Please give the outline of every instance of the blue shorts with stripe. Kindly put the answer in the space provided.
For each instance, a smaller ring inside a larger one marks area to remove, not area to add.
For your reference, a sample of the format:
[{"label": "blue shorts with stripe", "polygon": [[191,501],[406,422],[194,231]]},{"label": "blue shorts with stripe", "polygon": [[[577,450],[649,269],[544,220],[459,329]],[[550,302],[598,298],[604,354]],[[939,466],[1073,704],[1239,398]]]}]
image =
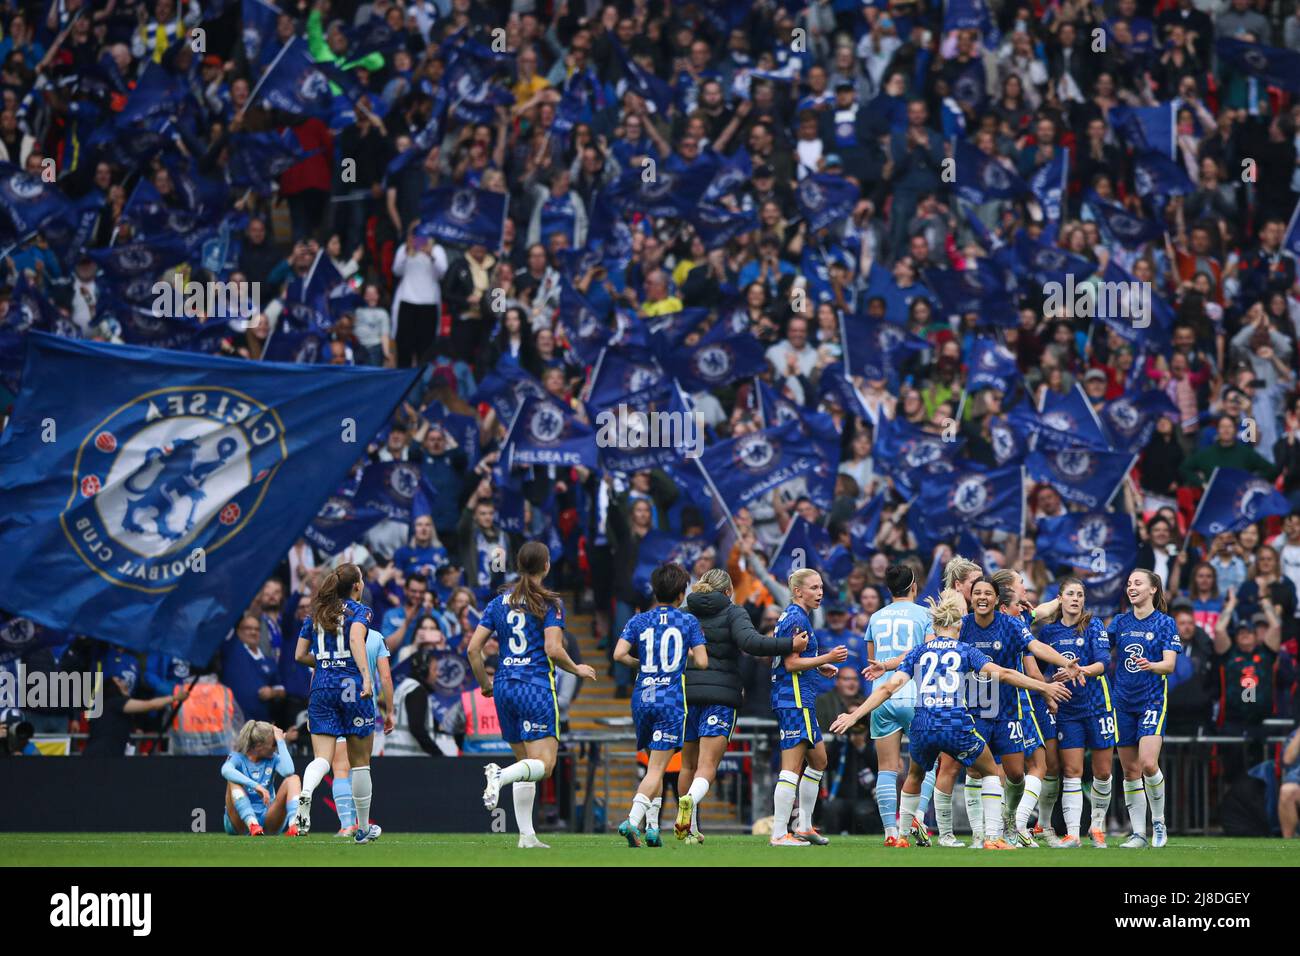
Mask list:
[{"label": "blue shorts with stripe", "polygon": [[517,680],[497,681],[494,686],[494,695],[502,738],[509,743],[518,743],[552,737],[558,738],[559,722],[558,702],[552,687]]},{"label": "blue shorts with stripe", "polygon": [[1163,735],[1165,709],[1163,705],[1142,710],[1115,710],[1119,747],[1136,746],[1142,737]]},{"label": "blue shorts with stripe", "polygon": [[928,715],[929,711],[921,710],[912,721],[909,733],[909,756],[927,771],[933,768],[941,753],[945,753],[957,760],[965,766],[971,766],[986,748],[986,740],[976,729],[976,721],[968,713]]},{"label": "blue shorts with stripe", "polygon": [[1116,720],[1112,712],[1079,719],[1060,720],[1057,724],[1057,732],[1058,746],[1062,749],[1079,749],[1102,750],[1116,746]]},{"label": "blue shorts with stripe", "polygon": [[[1012,754],[1030,753],[1039,746],[1037,739],[1033,732],[1033,722],[1028,718],[999,718],[973,717],[975,730],[991,749],[996,762],[1000,762],[1002,756]],[[1026,740],[1026,730],[1028,730],[1030,740]]]},{"label": "blue shorts with stripe", "polygon": [[637,737],[637,750],[662,751],[672,751],[680,748],[684,740],[687,720],[686,706],[679,702],[664,702],[656,701],[645,703],[635,700],[631,709]]},{"label": "blue shorts with stripe", "polygon": [[365,737],[371,735],[375,728],[375,708],[372,698],[359,698],[359,687],[354,688],[350,685],[311,687],[308,703],[308,725],[311,735],[322,734],[334,737]]},{"label": "blue shorts with stripe", "polygon": [[872,739],[880,739],[898,732],[907,732],[913,720],[915,709],[910,703],[901,703],[889,698],[872,712],[870,719],[870,735]]},{"label": "blue shorts with stripe", "polygon": [[1022,719],[1025,741],[1025,754],[1031,754],[1042,746],[1049,740],[1056,740],[1056,717],[1051,713],[1045,698],[1032,693],[1029,697],[1033,707],[1025,708]]},{"label": "blue shorts with stripe", "polygon": [[780,749],[785,750],[791,749],[806,741],[810,745],[814,746],[822,740],[822,735],[814,714],[810,708],[775,708],[775,714],[779,724],[780,738]]},{"label": "blue shorts with stripe", "polygon": [[704,737],[714,737],[723,736],[729,739],[734,731],[737,715],[736,708],[723,705],[711,704],[697,706],[688,708],[686,719],[685,742],[692,742]]}]

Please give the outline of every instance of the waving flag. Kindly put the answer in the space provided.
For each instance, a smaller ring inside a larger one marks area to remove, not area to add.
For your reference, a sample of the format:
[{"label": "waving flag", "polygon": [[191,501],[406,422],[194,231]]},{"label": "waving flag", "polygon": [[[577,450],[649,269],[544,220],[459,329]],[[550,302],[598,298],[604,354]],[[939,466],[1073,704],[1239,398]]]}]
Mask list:
[{"label": "waving flag", "polygon": [[258,75],[271,58],[277,35],[276,27],[280,12],[278,8],[264,0],[242,0],[242,13],[241,18],[243,47],[247,61],[253,68],[253,74]]},{"label": "waving flag", "polygon": [[690,221],[708,251],[724,246],[738,236],[758,229],[760,224],[757,213],[753,210],[732,212],[719,205],[702,203],[696,209]]},{"label": "waving flag", "polygon": [[1216,41],[1216,51],[1221,61],[1229,64],[1238,71],[1260,79],[1267,85],[1295,92],[1300,92],[1300,53],[1294,50],[1269,46],[1221,36]]},{"label": "waving flag", "polygon": [[1009,393],[1021,378],[1015,355],[1005,346],[993,339],[976,338],[972,346],[966,390],[971,393],[987,388],[993,388],[1005,394]]},{"label": "waving flag", "polygon": [[973,29],[979,31],[981,35],[992,47],[996,47],[1000,41],[1000,34],[986,0],[949,0],[944,4],[943,27],[944,34],[955,30]]},{"label": "waving flag", "polygon": [[1096,264],[1087,258],[1073,254],[1057,246],[1033,239],[1023,230],[1017,233],[1013,241],[995,252],[994,260],[1020,276],[1028,275],[1037,286],[1049,283],[1066,284],[1070,279],[1079,285],[1096,271]]},{"label": "waving flag", "polygon": [[508,204],[508,194],[466,186],[449,186],[431,189],[421,197],[419,213],[420,223],[416,229],[417,235],[434,237],[441,241],[459,245],[481,244],[492,250],[498,249],[501,244]]},{"label": "waving flag", "polygon": [[[709,318],[710,310],[702,307],[692,307],[675,312],[658,314],[645,320],[652,339],[652,346],[660,356],[672,354],[682,346],[686,338],[695,331]],[[748,322],[742,329],[735,329],[729,323],[720,321],[713,328],[721,327],[735,334],[748,329]]]},{"label": "waving flag", "polygon": [[627,88],[645,100],[653,106],[656,113],[666,117],[673,103],[672,89],[668,84],[657,76],[638,65],[619,42],[614,41],[612,45],[623,68],[627,83]]},{"label": "waving flag", "polygon": [[1127,452],[1109,452],[1081,447],[1048,451],[1033,450],[1026,458],[1025,467],[1031,480],[1050,484],[1066,502],[1095,510],[1107,507],[1120,488],[1125,477],[1136,463],[1136,456]]},{"label": "waving flag", "polygon": [[1092,189],[1085,192],[1084,203],[1093,212],[1103,233],[1112,241],[1129,248],[1137,248],[1147,242],[1162,239],[1165,229],[1158,223],[1135,215],[1119,204],[1102,199]]},{"label": "waving flag", "polygon": [[819,470],[834,471],[833,463],[826,460],[818,441],[804,432],[800,423],[793,422],[773,428],[769,428],[713,445],[698,460],[712,480],[728,509],[733,512],[779,486],[796,478],[815,476]]},{"label": "waving flag", "polygon": [[948,314],[963,315],[972,312],[979,313],[981,325],[1008,327],[1018,326],[1019,320],[1012,293],[1013,284],[997,265],[985,257],[975,260],[973,267],[962,270],[927,268],[923,274],[924,280],[937,295],[941,309]]},{"label": "waving flag", "polygon": [[806,222],[810,233],[815,233],[849,217],[860,196],[859,186],[839,176],[821,173],[808,176],[799,183],[796,194],[796,198],[800,214]]},{"label": "waving flag", "polygon": [[226,168],[229,181],[234,188],[246,187],[263,196],[273,193],[279,176],[299,162],[316,154],[317,150],[307,151],[303,149],[290,129],[278,132],[236,133],[231,135],[229,147],[229,160]]},{"label": "waving flag", "polygon": [[1225,532],[1236,532],[1248,525],[1267,517],[1286,515],[1291,511],[1288,501],[1272,484],[1243,470],[1219,467],[1215,469],[1195,512],[1190,529],[1208,537]]},{"label": "waving flag", "polygon": [[1109,112],[1109,122],[1121,139],[1138,152],[1155,151],[1173,158],[1175,154],[1176,122],[1174,101],[1152,107],[1132,107],[1123,105],[1112,107]]},{"label": "waving flag", "polygon": [[[717,323],[704,335],[696,346],[673,360],[671,366],[682,387],[689,392],[707,391],[730,383],[741,377],[759,374],[766,370],[767,362],[764,344],[748,331],[733,335],[725,324]],[[660,360],[668,365],[669,356],[661,355]]]},{"label": "waving flag", "polygon": [[442,84],[449,92],[449,113],[462,122],[471,123],[492,122],[497,106],[514,104],[514,97],[509,91],[494,83],[494,75],[498,67],[508,62],[514,54],[497,54],[477,41],[467,40],[457,43],[453,39],[442,43],[443,58],[446,65]]},{"label": "waving flag", "polygon": [[367,464],[354,491],[331,496],[305,531],[304,536],[311,544],[329,555],[334,555],[361,538],[373,527],[382,521],[389,520],[410,523],[416,500],[421,494],[429,501],[436,497],[436,492],[423,476],[419,464],[408,462],[394,461]]},{"label": "waving flag", "polygon": [[590,365],[597,360],[601,352],[609,343],[613,334],[605,318],[566,278],[561,285],[559,323],[563,334],[570,348],[584,365]]},{"label": "waving flag", "polygon": [[1075,512],[1040,521],[1037,539],[1037,555],[1050,567],[1066,567],[1090,570],[1093,574],[1104,575],[1110,563],[1122,564],[1128,570],[1136,559],[1138,544],[1131,516],[1125,513],[1112,514],[1094,510],[1087,512]]},{"label": "waving flag", "polygon": [[1029,181],[1029,189],[1040,204],[1045,220],[1049,223],[1059,222],[1062,215],[1062,204],[1067,190],[1069,167],[1069,150],[1065,148],[1058,148],[1050,161],[1036,169],[1031,175]]},{"label": "waving flag", "polygon": [[1183,165],[1158,152],[1146,152],[1136,157],[1134,163],[1134,180],[1136,192],[1141,198],[1152,201],[1156,210],[1163,210],[1169,197],[1187,195],[1195,192],[1196,186],[1188,176]]},{"label": "waving flag", "polygon": [[957,195],[964,200],[979,205],[994,199],[1014,199],[1025,193],[1029,189],[1019,176],[1002,165],[996,157],[986,155],[968,140],[957,140],[954,154]]},{"label": "waving flag", "polygon": [[609,347],[602,350],[592,370],[584,402],[591,411],[598,411],[622,404],[627,404],[644,409],[647,404],[666,399],[672,386],[671,381],[653,354],[645,349],[630,347]]},{"label": "waving flag", "polygon": [[[134,347],[74,342],[33,332],[13,420],[0,443],[0,547],[8,558],[0,567],[0,604],[47,626],[95,636],[133,649],[167,653],[187,660],[208,661],[271,571],[357,457],[358,446],[340,438],[339,420],[354,419],[358,436],[374,435],[415,380],[416,372],[272,365]],[[43,442],[41,423],[52,416],[59,422],[59,442]]]},{"label": "waving flag", "polygon": [[1300,260],[1300,201],[1297,205],[1288,224],[1282,246],[1294,256]]},{"label": "waving flag", "polygon": [[795,516],[787,527],[770,563],[769,572],[778,580],[784,580],[796,569],[805,567],[819,572],[832,581],[841,580],[852,567],[852,558],[844,548],[834,545],[826,529],[809,522],[801,516]]},{"label": "waving flag", "polygon": [[648,182],[639,168],[628,169],[612,187],[608,197],[614,209],[620,212],[639,212],[649,216],[688,218],[695,214],[697,205],[713,180],[717,170],[717,163],[700,159],[689,165],[674,157],[658,165],[654,175]]},{"label": "waving flag", "polygon": [[930,476],[921,488],[914,509],[925,517],[928,527],[936,534],[943,536],[955,535],[965,528],[1004,531],[1013,534],[1022,534],[1024,521],[1024,490],[1022,469],[1015,466],[991,470],[959,469],[947,474]]},{"label": "waving flag", "polygon": [[1050,390],[1044,392],[1042,405],[1036,413],[1028,402],[1021,402],[1008,413],[1009,421],[1036,437],[1036,450],[1065,450],[1083,446],[1101,451],[1109,450],[1109,442],[1098,418],[1081,386],[1077,383],[1065,396]]},{"label": "waving flag", "polygon": [[848,374],[874,380],[879,379],[896,382],[899,370],[911,354],[925,351],[930,347],[928,341],[911,332],[905,327],[860,316],[841,315],[841,339],[843,347],[843,361]]},{"label": "waving flag", "polygon": [[491,405],[502,422],[512,422],[521,402],[527,397],[542,397],[547,394],[538,380],[515,363],[499,359],[495,368],[482,378],[470,400],[473,404],[486,403]]},{"label": "waving flag", "polygon": [[71,214],[71,203],[57,185],[45,182],[40,176],[31,175],[8,163],[0,163],[0,225],[0,245],[18,241],[39,230],[52,221],[68,218]]},{"label": "waving flag", "polygon": [[690,570],[698,559],[710,546],[709,542],[701,537],[680,538],[657,529],[651,529],[641,539],[637,547],[637,561],[633,573],[633,586],[642,594],[648,597],[652,595],[650,584],[650,576],[658,566],[665,563],[677,563]]},{"label": "waving flag", "polygon": [[502,456],[510,470],[520,467],[536,465],[568,467],[580,465],[595,471],[599,466],[595,432],[576,418],[570,410],[549,397],[526,397],[511,424],[502,448]]},{"label": "waving flag", "polygon": [[914,500],[922,485],[936,476],[949,474],[954,471],[957,458],[965,444],[965,439],[955,436],[949,441],[944,436],[926,431],[900,418],[889,419],[882,416],[875,432],[874,457],[883,471],[892,478],[896,487],[906,500]]},{"label": "waving flag", "polygon": [[1100,417],[1114,448],[1133,454],[1140,452],[1147,445],[1160,417],[1168,417],[1177,424],[1181,417],[1178,408],[1162,389],[1151,389],[1143,392],[1127,393],[1106,404],[1100,413]]},{"label": "waving flag", "polygon": [[333,113],[334,94],[331,88],[331,72],[312,58],[306,41],[300,37],[293,37],[281,50],[268,67],[250,95],[249,105],[261,105],[295,115],[316,117],[328,121]]},{"label": "waving flag", "polygon": [[847,526],[851,537],[853,555],[858,558],[866,558],[875,553],[875,540],[879,532],[885,501],[885,493],[882,489],[850,518]]},{"label": "waving flag", "polygon": [[716,204],[724,197],[731,194],[744,185],[752,176],[752,162],[748,152],[744,147],[739,147],[731,157],[719,156],[717,171],[702,199],[704,203]]}]

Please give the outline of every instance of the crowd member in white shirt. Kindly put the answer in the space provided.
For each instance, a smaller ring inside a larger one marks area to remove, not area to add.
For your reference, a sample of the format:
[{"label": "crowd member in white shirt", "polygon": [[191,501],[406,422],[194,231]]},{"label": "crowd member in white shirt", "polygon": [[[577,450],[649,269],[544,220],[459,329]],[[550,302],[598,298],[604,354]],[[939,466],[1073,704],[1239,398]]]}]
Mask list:
[{"label": "crowd member in white shirt", "polygon": [[423,361],[432,352],[437,336],[441,298],[440,281],[449,269],[445,249],[431,239],[418,237],[413,224],[404,243],[398,248],[393,265],[393,274],[401,279],[394,295],[392,311],[393,331],[391,337],[397,344],[397,368],[408,368]]},{"label": "crowd member in white shirt", "polygon": [[797,316],[791,318],[787,324],[786,337],[768,348],[764,354],[778,376],[782,377],[784,386],[788,386],[802,405],[805,389],[800,379],[809,377],[817,366],[818,358],[817,350],[808,342],[808,324],[806,319]]}]

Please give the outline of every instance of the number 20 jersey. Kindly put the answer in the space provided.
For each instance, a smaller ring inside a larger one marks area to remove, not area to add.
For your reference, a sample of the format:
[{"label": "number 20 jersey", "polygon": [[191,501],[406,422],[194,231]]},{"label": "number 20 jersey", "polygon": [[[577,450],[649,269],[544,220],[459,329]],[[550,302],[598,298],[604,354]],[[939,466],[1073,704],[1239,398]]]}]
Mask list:
[{"label": "number 20 jersey", "polygon": [[565,613],[563,603],[558,600],[547,608],[545,616],[540,618],[521,607],[508,604],[508,593],[494,597],[484,611],[479,624],[496,634],[499,645],[499,664],[493,682],[514,681],[548,688],[552,686],[553,666],[545,650],[544,632],[547,627],[564,627]]}]

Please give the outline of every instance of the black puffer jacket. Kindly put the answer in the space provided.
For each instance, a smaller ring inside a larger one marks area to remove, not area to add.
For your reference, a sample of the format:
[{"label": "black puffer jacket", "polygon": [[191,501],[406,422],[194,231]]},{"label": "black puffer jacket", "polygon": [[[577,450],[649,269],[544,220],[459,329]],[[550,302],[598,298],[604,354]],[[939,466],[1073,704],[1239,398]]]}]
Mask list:
[{"label": "black puffer jacket", "polygon": [[691,592],[687,599],[687,610],[699,620],[707,642],[708,666],[706,670],[687,669],[686,674],[687,706],[719,705],[740,708],[742,701],[742,679],[739,669],[740,651],[759,657],[786,656],[793,652],[793,638],[766,637],[758,633],[747,613],[721,592]]}]

